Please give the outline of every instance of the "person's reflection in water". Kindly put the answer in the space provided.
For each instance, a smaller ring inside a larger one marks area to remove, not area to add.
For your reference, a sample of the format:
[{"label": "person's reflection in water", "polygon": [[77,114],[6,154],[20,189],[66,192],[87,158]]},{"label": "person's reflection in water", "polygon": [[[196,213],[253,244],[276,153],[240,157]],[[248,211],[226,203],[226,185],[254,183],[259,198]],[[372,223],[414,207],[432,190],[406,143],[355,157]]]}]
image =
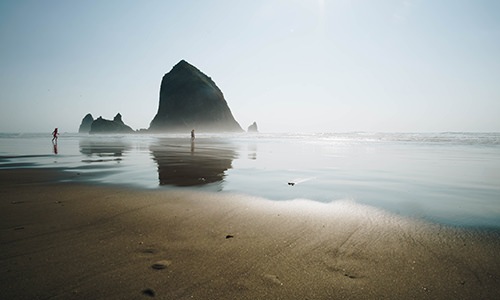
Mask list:
[{"label": "person's reflection in water", "polygon": [[222,182],[224,178],[226,170],[232,168],[232,161],[237,155],[229,143],[219,143],[211,141],[197,140],[196,149],[193,140],[190,148],[185,139],[166,138],[161,140],[150,148],[153,158],[158,165],[159,184],[164,185],[187,186],[194,186],[203,185],[211,183]]},{"label": "person's reflection in water", "polygon": [[53,141],[52,140],[53,148],[53,153],[57,155],[58,153],[58,147],[57,140]]}]

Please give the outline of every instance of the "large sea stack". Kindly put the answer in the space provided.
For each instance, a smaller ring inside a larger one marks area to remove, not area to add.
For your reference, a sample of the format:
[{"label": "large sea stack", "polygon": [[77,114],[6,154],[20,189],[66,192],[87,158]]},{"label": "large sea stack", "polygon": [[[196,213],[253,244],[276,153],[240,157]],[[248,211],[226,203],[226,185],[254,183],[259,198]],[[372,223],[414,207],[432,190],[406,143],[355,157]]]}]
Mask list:
[{"label": "large sea stack", "polygon": [[242,129],[233,116],[221,91],[216,85],[212,79],[184,60],[175,65],[169,73],[165,74],[161,82],[158,112],[152,121],[149,130],[157,132],[188,132],[194,129],[198,132],[242,132]]}]

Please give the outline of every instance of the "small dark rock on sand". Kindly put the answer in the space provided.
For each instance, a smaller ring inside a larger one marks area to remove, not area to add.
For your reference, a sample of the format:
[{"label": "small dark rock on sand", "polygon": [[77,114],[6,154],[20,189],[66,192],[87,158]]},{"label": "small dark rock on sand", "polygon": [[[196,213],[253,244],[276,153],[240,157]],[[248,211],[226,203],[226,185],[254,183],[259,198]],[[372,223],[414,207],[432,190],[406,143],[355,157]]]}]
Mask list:
[{"label": "small dark rock on sand", "polygon": [[143,296],[144,295],[151,297],[155,297],[155,291],[152,289],[149,288],[142,291]]}]

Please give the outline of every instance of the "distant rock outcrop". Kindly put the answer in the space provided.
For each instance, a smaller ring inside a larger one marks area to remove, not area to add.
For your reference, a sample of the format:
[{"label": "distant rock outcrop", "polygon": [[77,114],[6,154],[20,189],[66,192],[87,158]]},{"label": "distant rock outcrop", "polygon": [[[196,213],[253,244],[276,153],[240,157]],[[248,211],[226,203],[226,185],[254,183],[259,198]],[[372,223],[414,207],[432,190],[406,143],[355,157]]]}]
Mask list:
[{"label": "distant rock outcrop", "polygon": [[109,133],[132,133],[135,131],[131,127],[127,126],[122,120],[122,116],[119,112],[114,118],[113,121],[107,120],[100,117],[93,122],[91,126],[90,134]]},{"label": "distant rock outcrop", "polygon": [[216,85],[212,79],[190,64],[182,60],[174,66],[170,72],[164,75],[161,83],[159,105],[158,112],[150,124],[150,131],[161,131],[188,132],[194,129],[198,132],[242,132],[243,130],[234,118],[221,91]]},{"label": "distant rock outcrop", "polygon": [[258,129],[257,124],[255,121],[253,124],[249,126],[247,131],[250,132],[258,132]]},{"label": "distant rock outcrop", "polygon": [[79,133],[89,133],[91,128],[91,126],[94,120],[93,116],[89,113],[83,118],[81,124],[79,128]]}]

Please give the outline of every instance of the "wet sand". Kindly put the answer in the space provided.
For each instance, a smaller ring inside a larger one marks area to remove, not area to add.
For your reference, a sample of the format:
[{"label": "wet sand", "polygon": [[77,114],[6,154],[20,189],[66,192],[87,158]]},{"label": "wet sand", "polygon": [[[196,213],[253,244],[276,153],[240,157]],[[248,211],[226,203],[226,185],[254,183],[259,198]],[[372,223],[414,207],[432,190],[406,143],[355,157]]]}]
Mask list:
[{"label": "wet sand", "polygon": [[500,295],[500,230],[457,229],[408,219],[347,201],[325,204],[302,201],[273,202],[247,196],[189,191],[143,190],[69,183],[53,183],[79,175],[54,171],[27,170],[0,170],[0,212],[1,216],[0,289],[3,299],[314,299],[498,299]]}]

